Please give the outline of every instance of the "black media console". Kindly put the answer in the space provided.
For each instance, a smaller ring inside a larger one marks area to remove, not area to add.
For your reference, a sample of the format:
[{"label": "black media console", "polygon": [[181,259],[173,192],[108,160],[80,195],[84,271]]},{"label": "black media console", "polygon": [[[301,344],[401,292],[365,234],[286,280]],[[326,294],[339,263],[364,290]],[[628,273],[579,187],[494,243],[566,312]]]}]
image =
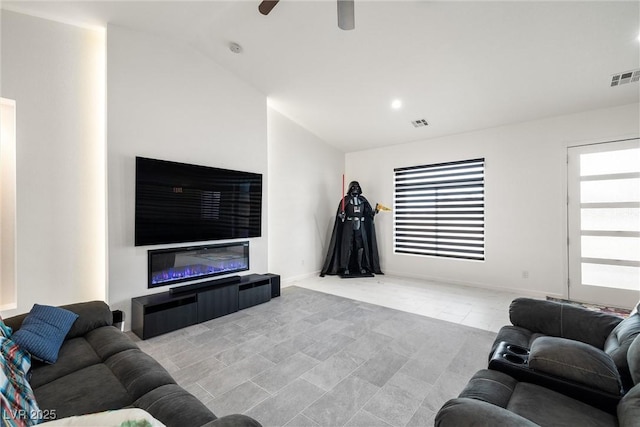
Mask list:
[{"label": "black media console", "polygon": [[132,331],[142,339],[146,339],[232,313],[242,309],[266,302],[272,298],[280,295],[280,276],[273,274],[252,274],[243,276],[235,276],[228,278],[202,282],[173,289],[166,292],[139,297],[132,299]]}]

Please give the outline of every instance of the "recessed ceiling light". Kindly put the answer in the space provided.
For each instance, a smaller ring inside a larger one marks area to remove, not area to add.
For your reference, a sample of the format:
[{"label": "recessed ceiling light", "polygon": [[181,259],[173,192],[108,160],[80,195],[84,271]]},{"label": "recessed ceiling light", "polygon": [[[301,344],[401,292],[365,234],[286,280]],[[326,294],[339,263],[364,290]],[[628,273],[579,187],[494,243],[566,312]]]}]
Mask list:
[{"label": "recessed ceiling light", "polygon": [[242,48],[238,43],[234,42],[230,42],[229,44],[229,48],[231,52],[238,54],[242,52]]},{"label": "recessed ceiling light", "polygon": [[391,108],[396,109],[400,109],[402,106],[402,101],[399,99],[394,99],[391,104]]}]

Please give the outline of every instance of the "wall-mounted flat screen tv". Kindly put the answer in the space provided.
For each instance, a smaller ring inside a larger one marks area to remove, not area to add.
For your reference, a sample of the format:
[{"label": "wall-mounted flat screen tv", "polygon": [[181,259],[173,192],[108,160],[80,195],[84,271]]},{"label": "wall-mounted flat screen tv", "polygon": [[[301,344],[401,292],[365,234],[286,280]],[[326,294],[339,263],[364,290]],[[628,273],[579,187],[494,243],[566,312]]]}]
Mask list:
[{"label": "wall-mounted flat screen tv", "polygon": [[262,174],[195,165],[140,157],[136,157],[135,232],[135,246],[228,239],[258,237],[261,233],[262,199]]}]

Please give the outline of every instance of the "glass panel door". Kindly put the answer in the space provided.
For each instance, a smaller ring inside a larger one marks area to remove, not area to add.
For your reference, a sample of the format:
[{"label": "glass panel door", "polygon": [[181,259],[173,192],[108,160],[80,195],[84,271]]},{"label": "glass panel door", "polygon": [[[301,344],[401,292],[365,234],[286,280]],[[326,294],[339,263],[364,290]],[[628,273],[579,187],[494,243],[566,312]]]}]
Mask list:
[{"label": "glass panel door", "polygon": [[568,148],[568,219],[569,299],[631,308],[640,300],[640,139],[635,139]]}]

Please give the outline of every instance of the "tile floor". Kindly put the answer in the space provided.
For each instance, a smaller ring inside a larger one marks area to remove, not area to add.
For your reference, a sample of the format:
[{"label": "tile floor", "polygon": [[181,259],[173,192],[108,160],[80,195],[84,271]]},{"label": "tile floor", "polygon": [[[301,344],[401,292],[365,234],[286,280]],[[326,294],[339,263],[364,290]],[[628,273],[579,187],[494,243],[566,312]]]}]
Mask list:
[{"label": "tile floor", "polygon": [[143,341],[139,340],[129,332],[142,348],[162,364],[183,387],[193,394],[219,416],[232,413],[247,413],[267,427],[328,427],[349,426],[419,427],[431,425],[438,409],[446,400],[457,395],[474,372],[486,366],[486,358],[497,329],[508,322],[508,305],[516,295],[479,289],[386,276],[362,279],[343,279],[329,275],[324,278],[315,277],[289,282],[283,289],[281,298],[219,318]]},{"label": "tile floor", "polygon": [[502,326],[509,323],[508,308],[513,299],[523,295],[492,290],[385,275],[378,275],[372,278],[352,279],[342,279],[336,276],[314,277],[288,282],[282,286],[297,286],[416,314],[495,332]]}]

